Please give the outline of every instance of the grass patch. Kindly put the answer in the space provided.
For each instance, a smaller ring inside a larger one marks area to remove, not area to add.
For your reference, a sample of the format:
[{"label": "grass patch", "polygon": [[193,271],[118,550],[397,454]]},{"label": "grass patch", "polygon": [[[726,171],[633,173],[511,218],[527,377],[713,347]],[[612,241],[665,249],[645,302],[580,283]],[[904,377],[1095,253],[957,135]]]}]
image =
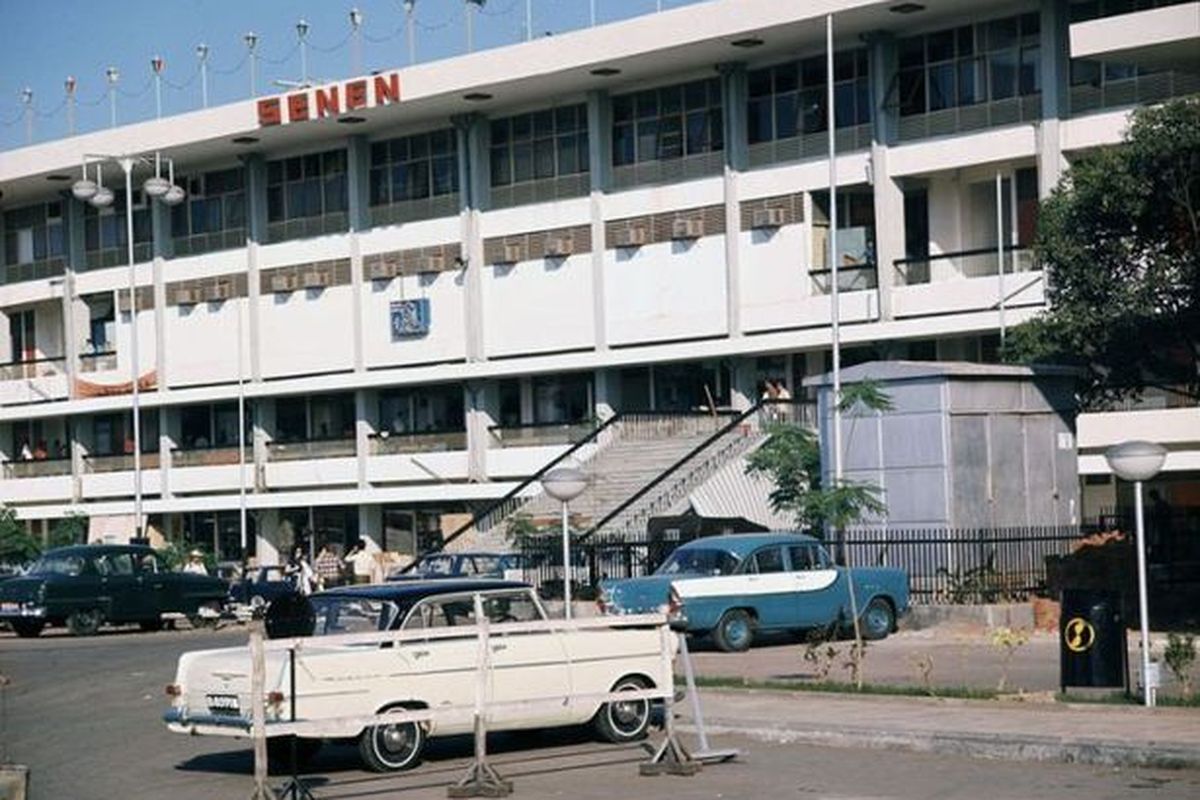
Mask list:
[{"label": "grass patch", "polygon": [[[864,684],[860,691],[852,684],[837,681],[799,682],[776,680],[755,680],[730,677],[696,676],[696,685],[705,688],[744,689],[762,689],[795,692],[816,692],[861,695],[905,696],[989,700],[996,699],[998,693],[993,690],[958,686],[940,687],[931,692],[922,687],[905,685]],[[681,683],[683,678],[676,678]]]}]

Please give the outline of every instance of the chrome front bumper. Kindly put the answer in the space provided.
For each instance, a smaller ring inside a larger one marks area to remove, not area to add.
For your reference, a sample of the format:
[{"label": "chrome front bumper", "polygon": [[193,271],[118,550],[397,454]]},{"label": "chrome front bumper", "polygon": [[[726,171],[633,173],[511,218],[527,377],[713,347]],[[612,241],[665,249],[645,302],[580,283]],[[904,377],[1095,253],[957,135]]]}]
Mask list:
[{"label": "chrome front bumper", "polygon": [[175,706],[163,713],[163,721],[174,729],[186,732],[195,732],[195,728],[200,727],[224,728],[248,733],[252,726],[252,721],[242,716],[201,713],[193,714],[184,706]]}]

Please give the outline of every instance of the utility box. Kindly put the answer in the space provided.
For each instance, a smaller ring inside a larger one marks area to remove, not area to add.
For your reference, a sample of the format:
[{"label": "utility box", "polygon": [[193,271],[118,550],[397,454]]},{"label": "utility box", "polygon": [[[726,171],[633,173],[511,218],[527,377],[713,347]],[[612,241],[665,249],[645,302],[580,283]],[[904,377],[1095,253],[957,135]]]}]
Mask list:
[{"label": "utility box", "polygon": [[1122,603],[1119,593],[1087,590],[1063,590],[1062,597],[1060,627],[1060,683],[1063,690],[1069,687],[1116,687],[1127,688],[1127,663],[1126,630],[1121,611]]},{"label": "utility box", "polygon": [[[945,529],[1067,526],[1078,524],[1079,490],[1075,428],[1074,370],[1067,368],[1035,368],[955,362],[877,361],[841,370],[843,387],[870,380],[888,397],[892,408],[879,412],[856,406],[842,413],[843,473],[845,480],[881,487],[887,517],[864,523]],[[832,374],[806,379],[805,385],[817,388],[822,471],[828,483],[833,473]]]}]

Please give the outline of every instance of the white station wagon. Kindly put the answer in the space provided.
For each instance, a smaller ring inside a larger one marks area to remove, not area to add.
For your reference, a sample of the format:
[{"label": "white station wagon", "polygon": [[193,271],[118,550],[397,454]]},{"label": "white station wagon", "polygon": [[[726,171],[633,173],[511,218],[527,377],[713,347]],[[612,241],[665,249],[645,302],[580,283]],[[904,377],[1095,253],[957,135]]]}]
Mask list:
[{"label": "white station wagon", "polygon": [[[293,699],[296,720],[312,722],[294,743],[304,759],[312,758],[323,739],[356,739],[364,764],[374,771],[404,770],[418,764],[427,737],[468,733],[473,729],[479,647],[474,598],[479,595],[489,626],[490,684],[487,688],[489,730],[516,730],[591,723],[600,738],[618,744],[644,738],[655,702],[644,698],[605,703],[601,696],[614,691],[673,691],[671,660],[677,640],[664,627],[665,619],[645,618],[645,624],[623,624],[618,620],[599,620],[580,626],[550,621],[530,586],[503,580],[440,580],[340,588],[311,596],[315,620],[311,638],[304,639],[295,656],[295,694],[292,698],[289,650],[268,647],[266,659],[266,733],[273,752],[282,754],[286,738],[271,730],[292,719]],[[175,682],[166,689],[173,701],[164,718],[170,730],[187,734],[248,737],[252,714],[250,649],[246,647],[187,652],[180,657]],[[400,630],[418,635],[395,642],[322,644],[321,636]],[[430,720],[368,726],[348,719],[399,710],[433,710]]]}]

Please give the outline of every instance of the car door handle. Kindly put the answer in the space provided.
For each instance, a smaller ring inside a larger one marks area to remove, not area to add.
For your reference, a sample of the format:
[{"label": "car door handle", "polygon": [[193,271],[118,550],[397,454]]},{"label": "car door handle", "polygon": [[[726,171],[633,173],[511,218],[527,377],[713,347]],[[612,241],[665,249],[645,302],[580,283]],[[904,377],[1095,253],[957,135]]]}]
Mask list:
[{"label": "car door handle", "polygon": [[492,645],[493,652],[497,652],[509,649],[508,648],[508,645],[504,643],[498,643]]},{"label": "car door handle", "polygon": [[430,655],[430,650],[415,650],[412,654],[415,659],[419,659]]}]

